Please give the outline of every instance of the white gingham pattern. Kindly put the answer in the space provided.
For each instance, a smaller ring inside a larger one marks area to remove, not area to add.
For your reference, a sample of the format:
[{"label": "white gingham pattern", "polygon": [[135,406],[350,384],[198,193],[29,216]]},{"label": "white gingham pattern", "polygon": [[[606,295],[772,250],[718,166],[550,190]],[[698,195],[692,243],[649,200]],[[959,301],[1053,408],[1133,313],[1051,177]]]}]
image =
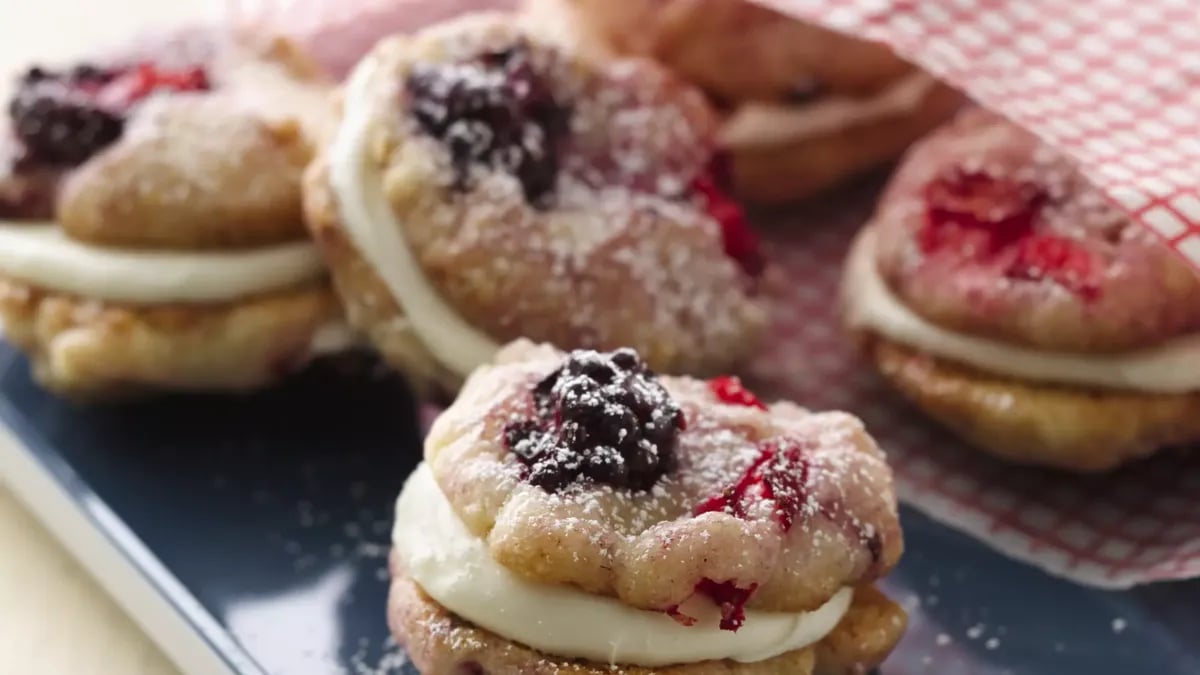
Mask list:
[{"label": "white gingham pattern", "polygon": [[967,92],[979,103],[1009,117],[1078,161],[1089,177],[1114,201],[1200,269],[1200,6],[1195,0],[754,0],[764,5],[838,29],[887,42],[911,60]]},{"label": "white gingham pattern", "polygon": [[[901,52],[1075,157],[1111,198],[1200,266],[1200,36],[1200,11],[1193,0],[755,0],[829,26],[889,42]],[[780,291],[786,296],[769,344],[752,368],[763,394],[792,398],[812,408],[843,408],[859,414],[891,457],[903,501],[1007,554],[1082,583],[1117,589],[1151,581],[1200,576],[1200,459],[1169,453],[1106,477],[1083,478],[1013,467],[989,459],[943,432],[889,390],[855,352],[840,329],[834,305],[843,257],[874,196],[874,187],[826,200],[819,211],[789,215],[804,224],[785,228],[768,242],[787,278]],[[466,9],[510,5],[512,0],[230,0],[230,16],[239,26],[281,28],[309,44],[324,63],[341,73],[381,35],[418,26]]]}]

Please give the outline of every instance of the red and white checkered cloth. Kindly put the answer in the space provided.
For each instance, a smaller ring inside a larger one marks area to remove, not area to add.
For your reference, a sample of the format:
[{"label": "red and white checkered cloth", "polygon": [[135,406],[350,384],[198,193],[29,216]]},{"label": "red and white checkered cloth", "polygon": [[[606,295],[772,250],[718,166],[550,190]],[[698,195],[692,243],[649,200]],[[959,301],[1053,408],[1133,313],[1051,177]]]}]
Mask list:
[{"label": "red and white checkered cloth", "polygon": [[840,30],[886,42],[904,56],[971,95],[979,103],[1008,117],[1075,159],[1114,202],[1158,234],[1200,270],[1200,5],[1194,0],[754,0],[763,5]]},{"label": "red and white checkered cloth", "polygon": [[[752,0],[829,27],[887,42],[906,56],[1074,157],[1110,198],[1200,268],[1200,7],[1195,0]],[[788,397],[810,407],[847,409],[860,415],[890,455],[904,501],[1010,555],[1082,583],[1115,588],[1159,580],[1200,576],[1200,459],[1169,453],[1105,477],[1075,477],[994,462],[945,433],[891,392],[854,351],[842,332],[829,298],[836,297],[842,260],[855,230],[866,218],[874,187],[866,191],[824,201],[821,213],[795,214],[807,227],[781,228],[773,249],[788,276],[786,312],[779,316],[771,342],[751,369],[766,393]],[[234,20],[243,26],[283,26],[310,45],[320,59],[341,73],[381,35],[417,27],[465,10],[511,5],[513,0],[231,0]]]}]

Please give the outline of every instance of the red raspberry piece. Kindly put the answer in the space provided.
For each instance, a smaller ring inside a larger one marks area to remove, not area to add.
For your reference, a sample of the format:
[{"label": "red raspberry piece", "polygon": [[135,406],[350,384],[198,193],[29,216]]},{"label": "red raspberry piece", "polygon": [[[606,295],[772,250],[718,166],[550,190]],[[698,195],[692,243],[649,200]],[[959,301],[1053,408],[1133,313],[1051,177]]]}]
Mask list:
[{"label": "red raspberry piece", "polygon": [[708,384],[710,389],[719,400],[725,403],[758,408],[764,410],[768,409],[755,394],[744,387],[739,378],[732,376],[722,376],[709,380]]},{"label": "red raspberry piece", "polygon": [[761,244],[759,238],[750,225],[741,206],[721,187],[728,184],[727,158],[721,154],[715,155],[707,170],[693,180],[692,189],[702,199],[705,209],[720,224],[725,253],[736,261],[749,276],[758,277],[765,267],[765,259],[761,251]]},{"label": "red raspberry piece", "polygon": [[757,588],[759,584],[752,584],[747,588],[738,588],[733,581],[717,582],[704,577],[696,586],[696,591],[713,599],[720,609],[722,617],[720,624],[720,629],[735,632],[743,625],[745,618],[745,606]]},{"label": "red raspberry piece", "polygon": [[160,68],[151,63],[140,63],[113,83],[113,88],[120,93],[125,105],[135,103],[158,91],[186,92],[211,90],[211,86],[206,70],[199,65],[181,69],[168,69]]},{"label": "red raspberry piece", "polygon": [[68,71],[56,72],[34,67],[23,76],[8,109],[15,135],[24,147],[23,165],[27,167],[45,166],[56,167],[76,166],[117,140],[123,132],[127,115],[136,103],[154,91],[194,91],[210,89],[205,69],[200,67],[172,70],[158,69],[150,64],[142,64],[129,69],[100,68],[89,64],[82,64]]},{"label": "red raspberry piece", "polygon": [[[745,606],[758,587],[757,582],[746,588],[740,588],[732,581],[718,582],[704,577],[695,587],[695,592],[708,597],[719,607],[722,617],[719,625],[721,629],[735,632],[740,629],[745,620]],[[681,625],[690,627],[696,624],[696,619],[681,612],[678,606],[667,608],[664,612]]]},{"label": "red raspberry piece", "polygon": [[930,255],[946,249],[975,258],[991,255],[1031,234],[1046,198],[1045,192],[1032,183],[996,177],[980,172],[971,172],[958,169],[930,182],[925,189],[927,208],[925,225],[918,234],[918,242],[923,252]]},{"label": "red raspberry piece", "polygon": [[726,512],[743,519],[758,504],[764,501],[774,502],[774,515],[783,530],[788,532],[807,503],[807,491],[809,464],[800,446],[790,444],[782,446],[774,442],[763,444],[760,454],[737,481],[721,493],[702,502],[693,509],[693,516],[711,512]]},{"label": "red raspberry piece", "polygon": [[1034,235],[1019,242],[1016,257],[1004,272],[1009,278],[1034,281],[1049,280],[1062,286],[1088,300],[1094,299],[1099,294],[1099,266],[1093,254],[1071,239],[1054,235],[1040,234]]}]

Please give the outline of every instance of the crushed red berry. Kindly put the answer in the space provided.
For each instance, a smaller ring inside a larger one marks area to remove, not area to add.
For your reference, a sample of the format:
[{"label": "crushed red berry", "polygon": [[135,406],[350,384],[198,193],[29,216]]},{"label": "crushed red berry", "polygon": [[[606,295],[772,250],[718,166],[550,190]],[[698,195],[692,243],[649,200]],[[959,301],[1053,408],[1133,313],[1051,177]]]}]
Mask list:
[{"label": "crushed red berry", "polygon": [[[721,613],[720,629],[735,632],[739,630],[745,621],[745,606],[758,587],[757,582],[746,588],[739,588],[733,581],[717,582],[704,577],[695,587],[694,592],[710,598],[718,607]],[[696,618],[683,613],[677,605],[664,610],[667,615],[681,625],[690,627],[698,623]]]},{"label": "crushed red berry", "polygon": [[158,69],[147,63],[128,69],[109,69],[83,64],[66,71],[56,72],[36,67],[29,69],[20,81],[8,109],[15,135],[25,151],[19,166],[26,168],[39,166],[62,167],[76,166],[117,140],[123,132],[126,117],[133,106],[152,93],[160,91],[193,91],[209,89],[209,83],[203,68],[193,67],[177,71]]},{"label": "crushed red berry", "polygon": [[942,251],[950,251],[973,258],[989,256],[1031,234],[1047,195],[1035,184],[995,177],[985,173],[957,169],[930,182],[925,189],[927,208],[925,225],[918,234],[919,246],[929,256]]},{"label": "crushed red berry", "polygon": [[739,378],[732,376],[721,376],[708,381],[709,387],[718,400],[728,404],[758,408],[764,410],[768,408],[752,391],[746,389]]},{"label": "crushed red berry", "polygon": [[696,586],[696,592],[709,597],[716,603],[721,612],[720,629],[736,632],[743,625],[745,618],[745,606],[753,594],[757,590],[758,584],[752,584],[746,588],[739,588],[733,581],[717,582],[704,577]]},{"label": "crushed red berry", "polygon": [[675,466],[675,450],[678,434],[686,425],[681,410],[632,348],[606,353],[578,349],[569,355],[564,365],[537,384],[533,393],[536,416],[508,423],[503,434],[506,446],[527,469],[525,479],[549,492],[557,492],[581,477],[622,489],[647,490]]},{"label": "crushed red berry", "polygon": [[529,45],[520,41],[509,49],[487,53],[466,62],[417,65],[408,77],[406,87],[413,116],[425,132],[441,141],[448,148],[455,168],[457,189],[467,189],[471,166],[481,164],[508,171],[520,180],[527,200],[535,206],[545,206],[556,185],[562,150],[569,128],[570,111],[567,105],[558,100],[545,76],[535,67]]},{"label": "crushed red berry", "polygon": [[720,376],[708,381],[708,387],[722,404],[751,407],[760,410],[767,410],[767,406],[749,389],[744,388],[741,378],[730,376]]},{"label": "crushed red berry", "polygon": [[730,197],[724,186],[729,184],[727,156],[717,153],[706,171],[695,178],[692,183],[692,190],[700,199],[704,207],[721,228],[723,244],[726,254],[738,263],[745,273],[752,277],[760,275],[766,266],[759,238],[750,225],[740,205]]},{"label": "crushed red berry", "polygon": [[141,63],[124,73],[113,81],[110,86],[115,96],[119,96],[126,105],[142,100],[152,93],[206,91],[212,89],[206,70],[198,65],[179,69],[164,69],[149,63]]},{"label": "crushed red berry", "polygon": [[924,225],[918,233],[918,244],[927,256],[949,251],[973,261],[989,263],[1000,258],[1004,275],[1011,279],[1029,281],[1048,281],[1058,284],[1086,300],[1094,300],[1100,292],[1100,264],[1093,254],[1070,238],[1036,232],[1042,208],[1047,201],[1047,194],[1034,184],[956,169],[926,185],[927,214]]},{"label": "crushed red berry", "polygon": [[1009,278],[1028,280],[1050,280],[1087,299],[1094,299],[1099,293],[1100,284],[1099,275],[1100,268],[1093,254],[1072,239],[1048,234],[1037,234],[1018,242],[1016,256],[1005,272]]},{"label": "crushed red berry", "polygon": [[766,502],[772,502],[771,513],[785,532],[790,530],[798,517],[804,515],[808,501],[807,488],[809,480],[810,465],[802,447],[789,442],[770,442],[763,445],[759,455],[738,480],[721,493],[702,502],[693,509],[693,515],[699,515],[711,512],[724,512],[743,519],[755,512],[757,507]]}]

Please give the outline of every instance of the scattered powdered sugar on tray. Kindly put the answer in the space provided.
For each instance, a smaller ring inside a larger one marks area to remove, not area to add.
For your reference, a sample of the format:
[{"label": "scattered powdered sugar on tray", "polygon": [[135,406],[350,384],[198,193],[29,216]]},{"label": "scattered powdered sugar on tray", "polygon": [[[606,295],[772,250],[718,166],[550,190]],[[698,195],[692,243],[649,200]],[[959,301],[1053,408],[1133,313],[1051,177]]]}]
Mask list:
[{"label": "scattered powdered sugar on tray", "polygon": [[342,668],[343,675],[395,675],[407,672],[405,668],[409,663],[408,659],[402,648],[397,645],[393,638],[389,636],[379,650],[381,656],[373,659],[368,656],[369,652],[370,641],[364,638],[360,638],[357,650],[351,656],[350,668]]}]

